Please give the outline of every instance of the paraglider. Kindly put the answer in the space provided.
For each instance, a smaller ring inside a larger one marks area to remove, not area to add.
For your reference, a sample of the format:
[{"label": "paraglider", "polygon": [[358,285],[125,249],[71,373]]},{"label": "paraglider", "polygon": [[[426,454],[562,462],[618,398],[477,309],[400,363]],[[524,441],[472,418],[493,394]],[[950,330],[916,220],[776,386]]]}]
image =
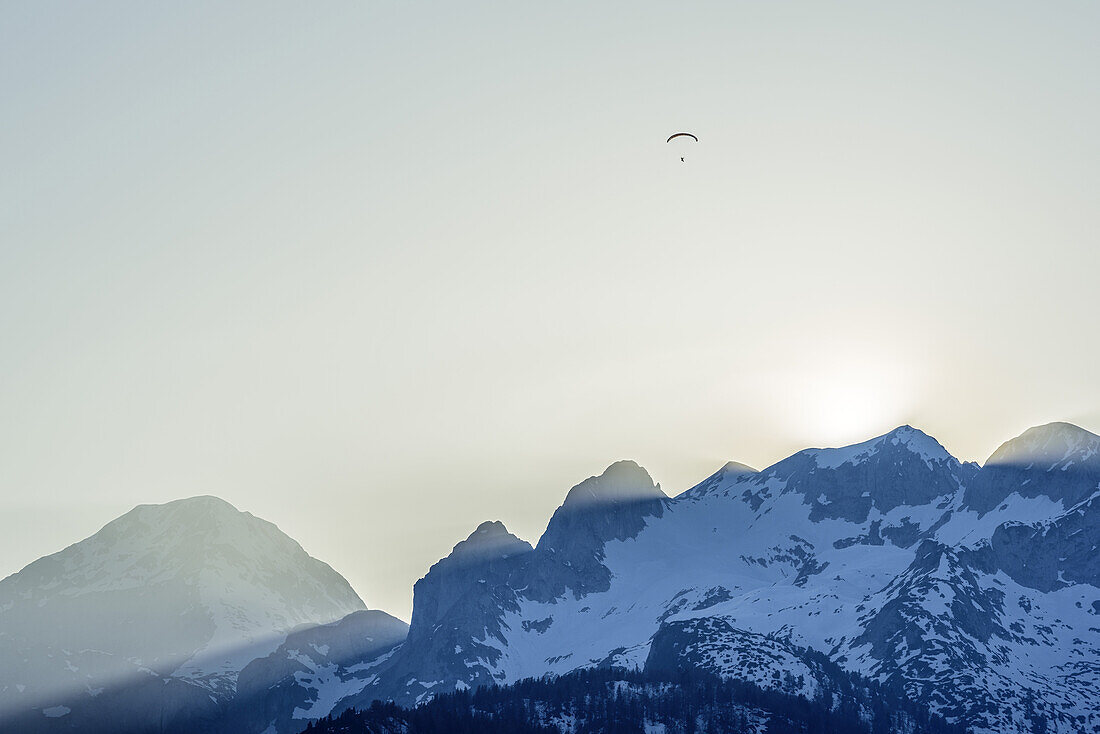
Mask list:
[{"label": "paraglider", "polygon": [[[674,139],[682,137],[689,138],[698,143],[698,137],[693,134],[689,132],[678,132],[669,136],[666,141],[666,144],[672,142]],[[679,157],[682,163],[685,160],[683,156]]]}]

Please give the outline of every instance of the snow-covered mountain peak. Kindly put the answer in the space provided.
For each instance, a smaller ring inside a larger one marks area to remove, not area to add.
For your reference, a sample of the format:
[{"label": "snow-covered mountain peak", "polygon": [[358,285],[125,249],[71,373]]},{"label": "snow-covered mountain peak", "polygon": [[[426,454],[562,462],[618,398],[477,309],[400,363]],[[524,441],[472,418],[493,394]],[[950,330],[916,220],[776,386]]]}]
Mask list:
[{"label": "snow-covered mountain peak", "polygon": [[1019,436],[1001,445],[987,460],[986,465],[1011,465],[1026,467],[1033,465],[1044,470],[1066,469],[1085,463],[1100,463],[1100,437],[1075,425],[1064,422],[1054,422],[1028,429]]},{"label": "snow-covered mountain peak", "polygon": [[727,491],[735,484],[759,474],[759,470],[736,461],[729,461],[718,470],[698,484],[690,488],[676,497],[677,500],[686,499],[698,499],[720,491]]},{"label": "snow-covered mountain peak", "polygon": [[[948,505],[977,467],[963,465],[930,436],[909,426],[903,426],[863,443],[836,449],[808,449],[795,454],[727,488],[727,492],[738,496],[753,506],[754,511],[779,489],[781,494],[800,493],[811,508],[810,520],[842,519],[855,524],[870,521],[872,510],[884,516],[901,507],[926,507],[925,521],[934,521],[942,511],[935,508]],[[913,514],[903,512],[898,521]]]},{"label": "snow-covered mountain peak", "polygon": [[846,464],[854,464],[885,451],[903,450],[920,458],[931,468],[933,462],[947,461],[957,463],[956,459],[936,440],[923,432],[908,425],[903,425],[885,434],[861,443],[839,448],[810,449],[802,453],[813,456],[818,467],[833,469]]}]

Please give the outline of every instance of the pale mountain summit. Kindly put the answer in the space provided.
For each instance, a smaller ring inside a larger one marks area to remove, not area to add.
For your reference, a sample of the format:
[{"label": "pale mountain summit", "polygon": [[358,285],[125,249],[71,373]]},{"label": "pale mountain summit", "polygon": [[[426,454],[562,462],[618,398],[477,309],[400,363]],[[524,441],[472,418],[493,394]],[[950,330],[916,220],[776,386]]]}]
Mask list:
[{"label": "pale mountain summit", "polygon": [[1027,522],[1049,505],[1067,510],[1087,500],[1100,490],[1100,436],[1069,423],[1057,422],[1031,428],[1002,445],[989,457],[975,481],[968,484],[964,506],[980,513],[999,512],[1014,512],[1017,519]]},{"label": "pale mountain summit", "polygon": [[[141,505],[114,520],[90,537],[35,562],[0,582],[0,644],[20,652],[0,665],[0,712],[63,706],[76,711],[103,706],[116,689],[134,686],[151,677],[175,682],[160,705],[185,709],[210,701],[225,701],[234,694],[237,673],[250,661],[274,651],[292,628],[334,622],[366,606],[344,578],[328,565],[312,557],[274,525],[213,496],[199,496],[158,505]],[[143,704],[156,705],[153,701],[146,692]]]},{"label": "pale mountain summit", "polygon": [[1001,445],[987,460],[986,465],[1009,464],[1020,466],[1036,464],[1045,469],[1068,469],[1074,465],[1097,460],[1100,455],[1100,436],[1072,424],[1064,422],[1054,422],[1030,428],[1017,437]]}]

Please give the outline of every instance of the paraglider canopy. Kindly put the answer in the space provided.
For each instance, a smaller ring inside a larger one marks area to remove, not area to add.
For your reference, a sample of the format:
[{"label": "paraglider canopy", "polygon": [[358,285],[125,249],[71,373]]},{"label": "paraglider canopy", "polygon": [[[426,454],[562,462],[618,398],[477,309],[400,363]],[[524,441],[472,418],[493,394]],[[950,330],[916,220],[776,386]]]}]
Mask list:
[{"label": "paraglider canopy", "polygon": [[[677,132],[667,137],[666,144],[671,143],[674,139],[681,138],[689,138],[698,143],[698,137],[693,134],[689,132]],[[683,156],[680,157],[681,162],[684,162],[685,160]]]}]

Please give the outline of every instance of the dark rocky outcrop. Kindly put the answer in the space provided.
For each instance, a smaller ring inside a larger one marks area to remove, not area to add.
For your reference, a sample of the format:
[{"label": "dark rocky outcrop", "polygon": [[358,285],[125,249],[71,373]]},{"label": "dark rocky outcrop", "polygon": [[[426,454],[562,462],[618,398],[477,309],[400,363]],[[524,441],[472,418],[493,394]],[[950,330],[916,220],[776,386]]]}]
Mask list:
[{"label": "dark rocky outcrop", "polygon": [[[266,731],[272,725],[279,731],[292,731],[302,727],[303,718],[294,719],[295,710],[310,711],[322,685],[331,685],[333,681],[362,681],[369,673],[370,663],[385,655],[403,642],[408,632],[408,624],[381,611],[361,609],[332,624],[304,627],[291,632],[277,650],[248,664],[238,676],[237,693],[219,730],[225,734],[241,734]],[[317,718],[329,712],[325,710],[307,718]]]},{"label": "dark rocky outcrop", "polygon": [[810,520],[841,519],[855,523],[865,523],[873,507],[884,514],[901,505],[917,506],[928,504],[939,498],[952,496],[978,470],[974,466],[961,464],[928,435],[907,425],[868,442],[843,449],[813,449],[798,453],[762,471],[757,481],[763,482],[770,478],[783,479],[790,491],[800,492],[811,507]]}]

